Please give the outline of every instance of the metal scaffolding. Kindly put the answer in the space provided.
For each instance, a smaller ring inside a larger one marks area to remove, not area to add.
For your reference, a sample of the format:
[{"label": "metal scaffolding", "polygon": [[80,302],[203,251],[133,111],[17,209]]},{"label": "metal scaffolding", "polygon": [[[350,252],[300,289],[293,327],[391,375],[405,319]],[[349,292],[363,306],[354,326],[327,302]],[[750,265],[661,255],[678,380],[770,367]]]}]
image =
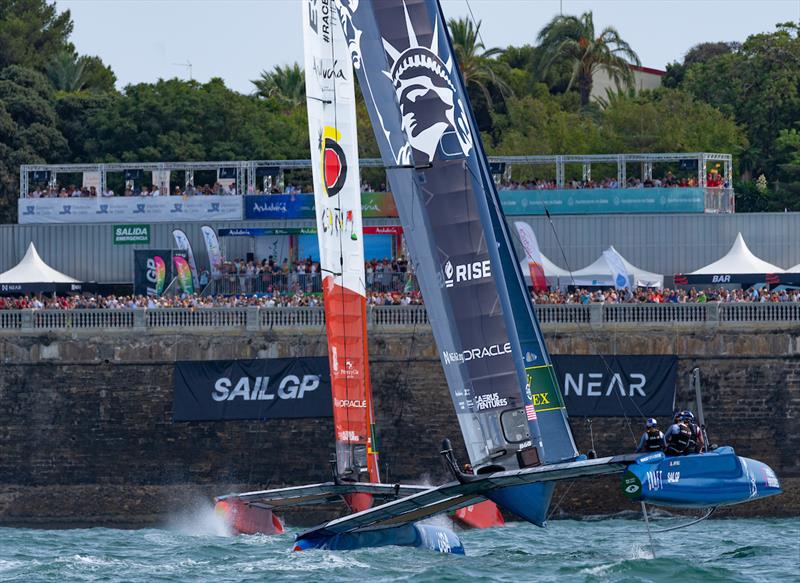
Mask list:
[{"label": "metal scaffolding", "polygon": [[[20,166],[20,196],[25,197],[29,192],[32,172],[49,172],[49,183],[56,184],[58,174],[99,172],[101,190],[106,188],[108,173],[123,172],[127,170],[186,172],[186,183],[193,182],[194,172],[198,170],[219,170],[225,168],[236,168],[236,193],[244,195],[255,191],[260,169],[274,174],[276,186],[284,183],[284,170],[311,168],[310,159],[292,160],[211,161],[193,162],[125,163],[91,164],[68,164],[52,165],[44,164],[24,165]],[[491,163],[499,163],[504,170],[503,175],[509,178],[513,165],[555,166],[556,185],[562,189],[565,184],[565,168],[567,164],[581,164],[583,180],[591,180],[593,164],[616,164],[618,188],[626,188],[628,165],[639,164],[642,181],[652,179],[653,163],[683,162],[688,160],[696,162],[697,186],[705,188],[709,162],[721,162],[723,166],[723,178],[732,186],[732,158],[731,154],[699,152],[695,153],[653,153],[531,156],[500,156],[490,157]],[[384,165],[380,159],[360,159],[361,168],[380,168]]]}]

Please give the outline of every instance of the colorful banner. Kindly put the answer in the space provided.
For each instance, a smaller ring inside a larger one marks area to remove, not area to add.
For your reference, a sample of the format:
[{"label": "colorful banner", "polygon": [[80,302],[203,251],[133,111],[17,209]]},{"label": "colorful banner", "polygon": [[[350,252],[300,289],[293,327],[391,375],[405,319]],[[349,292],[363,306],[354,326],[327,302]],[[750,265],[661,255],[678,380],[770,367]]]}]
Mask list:
[{"label": "colorful banner", "polygon": [[532,285],[534,291],[547,291],[548,287],[543,266],[542,257],[535,234],[531,226],[527,223],[519,221],[515,221],[515,225],[528,262]]},{"label": "colorful banner", "polygon": [[156,250],[134,250],[134,295],[160,296],[172,278],[172,250]]},{"label": "colorful banner", "polygon": [[199,277],[196,263],[192,247],[187,235],[182,229],[175,229],[172,233],[178,248],[186,253],[188,266],[192,277],[193,287],[199,291]]},{"label": "colorful banner", "polygon": [[332,409],[329,369],[327,359],[323,357],[259,359],[251,360],[179,362],[175,363],[174,376],[173,421],[267,420],[272,419],[330,417]]},{"label": "colorful banner", "polygon": [[210,270],[213,277],[217,277],[221,276],[221,267],[223,262],[223,258],[218,238],[213,228],[204,224],[201,229],[205,243],[210,266]]},{"label": "colorful banner", "polygon": [[[273,194],[271,195],[249,195],[244,197],[244,218],[260,220],[315,219],[314,198],[312,194]],[[397,209],[391,193],[383,193],[361,193],[361,200],[362,216],[368,218],[397,218]]]},{"label": "colorful banner", "polygon": [[177,278],[179,287],[183,293],[192,294],[194,293],[194,288],[192,274],[187,259],[176,252],[173,252],[172,261],[173,259],[175,277]]},{"label": "colorful banner", "polygon": [[20,199],[18,207],[18,224],[75,223],[141,223],[201,221],[227,221],[242,220],[243,196],[203,196],[181,197],[174,196],[146,197],[119,197],[75,198],[58,198]]}]

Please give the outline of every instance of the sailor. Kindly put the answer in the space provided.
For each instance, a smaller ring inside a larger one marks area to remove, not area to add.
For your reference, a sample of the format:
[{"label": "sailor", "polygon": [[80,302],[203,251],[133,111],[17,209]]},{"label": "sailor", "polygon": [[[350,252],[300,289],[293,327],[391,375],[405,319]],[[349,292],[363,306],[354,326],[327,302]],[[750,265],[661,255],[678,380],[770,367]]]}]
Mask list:
[{"label": "sailor", "polygon": [[705,448],[704,441],[701,428],[695,423],[695,418],[692,412],[688,410],[682,412],[681,417],[689,428],[692,436],[687,449],[687,453],[701,453]]},{"label": "sailor", "polygon": [[666,444],[664,435],[658,428],[658,422],[653,418],[649,418],[646,423],[646,429],[642,436],[636,449],[636,453],[645,452],[662,451],[666,448]]},{"label": "sailor", "polygon": [[681,412],[675,415],[675,423],[672,424],[665,435],[666,446],[665,453],[669,456],[677,456],[689,453],[689,445],[692,440],[692,435],[691,430],[685,421]]}]

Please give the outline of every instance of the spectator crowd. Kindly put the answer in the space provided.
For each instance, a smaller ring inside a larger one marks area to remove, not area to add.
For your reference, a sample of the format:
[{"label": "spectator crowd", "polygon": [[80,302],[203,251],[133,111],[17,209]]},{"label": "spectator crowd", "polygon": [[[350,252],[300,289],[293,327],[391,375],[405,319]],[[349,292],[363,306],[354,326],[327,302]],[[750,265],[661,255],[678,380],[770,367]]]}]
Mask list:
[{"label": "spectator crowd", "polygon": [[[500,191],[514,190],[530,190],[581,189],[614,189],[623,187],[617,178],[607,178],[599,180],[566,180],[562,188],[558,186],[555,179],[545,180],[535,178],[527,181],[502,181],[499,187]],[[628,177],[624,184],[625,188],[676,187],[680,188],[698,187],[697,175],[678,178],[668,171],[663,178],[649,178],[644,180],[634,177]],[[714,169],[706,175],[706,188],[729,188],[730,184],[723,177],[720,173]]]},{"label": "spectator crowd", "polygon": [[[154,297],[127,295],[79,295],[52,297],[39,294],[13,297],[0,297],[0,309],[51,309],[60,310],[83,309],[128,309],[185,308],[189,309],[251,307],[317,307],[323,305],[322,293],[307,293],[299,291],[278,293],[202,296],[194,294]],[[703,290],[655,289],[638,288],[631,294],[626,294],[625,290],[606,289],[593,291],[581,289],[569,292],[554,291],[531,294],[534,304],[581,304],[614,303],[637,304],[671,303],[688,304],[713,302],[732,303],[768,303],[791,302],[800,303],[800,290],[769,291],[765,289],[729,290],[722,288],[712,288]],[[424,303],[419,291],[367,291],[367,302],[368,306],[409,305],[420,305]]]}]

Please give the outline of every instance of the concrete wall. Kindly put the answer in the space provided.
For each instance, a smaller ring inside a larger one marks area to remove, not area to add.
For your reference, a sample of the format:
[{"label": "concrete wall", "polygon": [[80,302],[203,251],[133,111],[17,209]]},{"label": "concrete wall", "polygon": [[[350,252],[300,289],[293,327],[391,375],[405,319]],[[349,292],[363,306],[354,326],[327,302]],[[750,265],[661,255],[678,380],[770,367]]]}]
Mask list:
[{"label": "concrete wall", "polygon": [[[138,334],[122,332],[83,336],[51,335],[0,336],[0,524],[51,525],[140,525],[156,523],[200,498],[236,490],[327,480],[333,432],[331,419],[258,422],[215,422],[171,423],[173,364],[175,360],[244,358],[326,354],[324,333]],[[800,326],[791,330],[749,332],[732,330],[689,333],[671,329],[616,333],[549,332],[548,341],[554,353],[679,354],[679,404],[688,402],[688,372],[700,365],[704,377],[706,410],[712,442],[734,445],[740,453],[768,462],[778,473],[786,490],[785,495],[733,508],[738,515],[800,513],[800,437],[796,429],[800,402]],[[436,481],[445,478],[438,453],[443,436],[458,444],[460,459],[466,459],[440,364],[428,328],[415,331],[372,334],[370,351],[382,468],[389,480]],[[613,479],[572,484],[556,512],[593,514],[638,508],[620,494],[618,481]],[[598,419],[593,422],[595,447],[600,455],[631,451],[643,420]],[[590,448],[586,420],[574,418],[572,424],[580,450]],[[288,516],[291,522],[317,521],[322,514]]]}]

